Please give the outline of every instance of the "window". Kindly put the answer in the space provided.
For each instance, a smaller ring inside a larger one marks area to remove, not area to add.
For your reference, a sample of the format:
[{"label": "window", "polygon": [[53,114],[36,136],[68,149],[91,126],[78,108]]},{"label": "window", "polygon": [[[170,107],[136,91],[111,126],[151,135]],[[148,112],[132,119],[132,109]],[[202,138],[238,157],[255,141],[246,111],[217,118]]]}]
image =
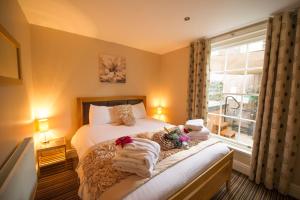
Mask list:
[{"label": "window", "polygon": [[252,38],[250,33],[245,37],[240,37],[224,42],[219,42],[217,46],[212,43],[211,50],[208,95],[208,127],[213,133],[226,138],[235,143],[241,144],[251,148],[253,143],[253,134],[255,127],[258,104],[258,98],[260,90],[260,85],[262,77],[264,55],[265,39],[265,31],[261,31],[259,35],[255,34]]}]

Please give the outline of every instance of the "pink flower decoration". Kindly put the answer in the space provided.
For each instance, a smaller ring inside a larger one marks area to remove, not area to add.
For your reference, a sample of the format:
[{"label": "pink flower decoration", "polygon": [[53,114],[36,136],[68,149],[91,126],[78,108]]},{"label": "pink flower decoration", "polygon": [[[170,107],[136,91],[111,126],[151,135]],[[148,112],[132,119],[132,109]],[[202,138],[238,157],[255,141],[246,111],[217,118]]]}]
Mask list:
[{"label": "pink flower decoration", "polygon": [[179,139],[181,142],[186,142],[190,140],[190,137],[188,135],[182,134]]},{"label": "pink flower decoration", "polygon": [[116,145],[118,145],[116,146],[121,145],[122,149],[126,144],[131,143],[133,142],[132,138],[129,136],[125,136],[118,138],[115,142]]}]

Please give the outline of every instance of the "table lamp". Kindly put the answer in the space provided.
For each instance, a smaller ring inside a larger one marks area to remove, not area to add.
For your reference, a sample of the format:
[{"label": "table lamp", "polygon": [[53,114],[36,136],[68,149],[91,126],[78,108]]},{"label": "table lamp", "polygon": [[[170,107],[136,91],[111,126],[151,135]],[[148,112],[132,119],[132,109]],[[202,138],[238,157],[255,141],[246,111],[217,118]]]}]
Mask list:
[{"label": "table lamp", "polygon": [[44,119],[39,119],[37,120],[38,126],[38,131],[42,134],[43,138],[44,139],[40,141],[43,143],[48,143],[49,141],[49,139],[47,137],[47,133],[49,129],[49,125],[48,120],[47,118],[42,118]]}]

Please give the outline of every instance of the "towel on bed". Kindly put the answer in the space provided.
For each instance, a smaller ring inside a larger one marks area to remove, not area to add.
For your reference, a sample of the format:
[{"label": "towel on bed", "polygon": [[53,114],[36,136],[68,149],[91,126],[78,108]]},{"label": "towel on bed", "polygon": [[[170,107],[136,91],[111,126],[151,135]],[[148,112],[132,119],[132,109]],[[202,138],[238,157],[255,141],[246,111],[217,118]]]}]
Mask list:
[{"label": "towel on bed", "polygon": [[205,127],[203,127],[202,130],[198,131],[192,131],[188,133],[188,136],[193,140],[208,140],[210,132],[209,129],[208,129]]},{"label": "towel on bed", "polygon": [[122,149],[123,150],[141,151],[148,151],[153,153],[156,154],[158,153],[159,155],[160,148],[159,144],[155,142],[148,139],[140,138],[133,138],[132,141],[134,142],[126,144]]},{"label": "towel on bed", "polygon": [[193,130],[190,128],[186,128],[186,125],[179,125],[179,129],[180,128],[182,132],[186,133],[190,138],[192,140],[198,140],[202,141],[207,140],[209,139],[210,131],[210,130],[203,125],[201,129],[202,130]]},{"label": "towel on bed", "polygon": [[203,125],[204,121],[201,119],[192,119],[194,120],[190,120],[186,121],[185,126],[186,129],[191,129],[193,131],[199,131],[204,127],[204,123]]},{"label": "towel on bed", "polygon": [[120,171],[122,171],[137,174],[138,176],[145,177],[143,178],[151,177],[153,173],[154,166],[152,164],[149,168],[143,164],[139,164],[132,162],[126,162],[118,161],[114,161],[113,166],[116,169]]},{"label": "towel on bed", "polygon": [[159,157],[159,155],[157,155],[151,152],[147,152],[147,153],[143,151],[136,152],[138,151],[133,151],[123,150],[125,151],[121,151],[117,152],[117,155],[113,158],[114,163],[117,162],[127,162],[134,163],[142,165],[144,165],[148,168],[156,164]]},{"label": "towel on bed", "polygon": [[142,177],[151,177],[156,164],[159,158],[160,150],[160,145],[153,141],[147,139],[141,138],[132,138],[132,142],[124,145],[123,148],[118,148],[116,154],[116,155],[113,159],[113,167],[118,170],[126,172],[134,173]]}]

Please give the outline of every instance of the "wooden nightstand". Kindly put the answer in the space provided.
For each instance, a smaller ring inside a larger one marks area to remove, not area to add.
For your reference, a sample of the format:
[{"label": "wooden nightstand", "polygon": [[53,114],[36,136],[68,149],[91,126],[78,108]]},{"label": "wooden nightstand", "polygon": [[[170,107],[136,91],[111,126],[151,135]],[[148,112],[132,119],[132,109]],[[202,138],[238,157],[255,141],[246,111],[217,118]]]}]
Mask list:
[{"label": "wooden nightstand", "polygon": [[37,144],[37,153],[38,165],[39,169],[42,167],[50,165],[61,162],[65,162],[66,160],[66,142],[64,137],[60,137],[62,138],[58,138],[50,140],[48,143],[41,143]]}]

